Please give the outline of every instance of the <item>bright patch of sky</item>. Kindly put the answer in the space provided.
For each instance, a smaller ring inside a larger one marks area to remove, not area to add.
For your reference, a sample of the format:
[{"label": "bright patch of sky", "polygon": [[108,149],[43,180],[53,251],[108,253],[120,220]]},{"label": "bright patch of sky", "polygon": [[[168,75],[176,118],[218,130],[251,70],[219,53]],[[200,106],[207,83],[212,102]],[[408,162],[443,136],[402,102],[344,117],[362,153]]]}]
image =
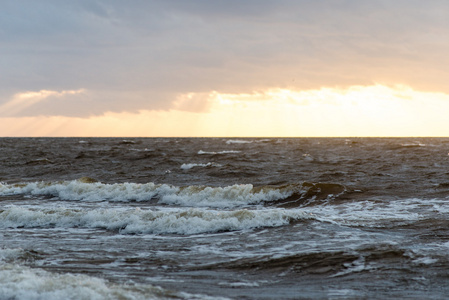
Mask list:
[{"label": "bright patch of sky", "polygon": [[[344,0],[340,1],[276,0],[230,0],[106,1],[10,0],[2,2],[0,13],[0,119],[7,129],[2,135],[89,135],[96,130],[91,121],[117,117],[127,131],[119,130],[105,135],[157,135],[180,136],[244,134],[251,135],[347,135],[382,135],[393,132],[399,135],[441,135],[437,125],[448,126],[444,121],[438,121],[449,93],[449,2],[440,0],[425,1],[409,0]],[[148,114],[155,118],[162,115],[164,126],[156,131],[143,117],[139,127],[133,117]],[[413,121],[423,125],[399,130],[399,123]],[[207,117],[216,125],[213,133],[198,126],[205,126]],[[426,100],[422,97],[439,94],[443,100]],[[312,108],[320,113],[320,125],[313,118]],[[39,120],[40,127],[24,125],[31,120]],[[265,121],[260,124],[254,111],[264,115]],[[395,131],[384,131],[385,124],[398,127]],[[189,120],[189,126],[180,123],[180,114]],[[238,116],[247,121],[229,122]],[[237,130],[238,126],[249,126],[247,131]],[[311,122],[290,121],[298,118]],[[430,129],[427,119],[435,126]],[[76,125],[85,131],[75,130]],[[411,96],[413,101],[404,101]],[[269,109],[273,115],[265,114]]]}]

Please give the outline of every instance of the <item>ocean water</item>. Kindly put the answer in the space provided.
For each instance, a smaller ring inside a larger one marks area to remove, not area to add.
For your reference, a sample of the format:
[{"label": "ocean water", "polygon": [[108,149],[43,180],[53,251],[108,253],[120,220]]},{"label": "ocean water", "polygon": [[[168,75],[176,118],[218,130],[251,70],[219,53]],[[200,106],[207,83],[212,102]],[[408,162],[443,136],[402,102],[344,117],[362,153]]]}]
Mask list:
[{"label": "ocean water", "polygon": [[1,138],[0,144],[0,299],[342,299],[447,299],[449,294],[449,138],[293,138],[289,139],[167,138]]}]

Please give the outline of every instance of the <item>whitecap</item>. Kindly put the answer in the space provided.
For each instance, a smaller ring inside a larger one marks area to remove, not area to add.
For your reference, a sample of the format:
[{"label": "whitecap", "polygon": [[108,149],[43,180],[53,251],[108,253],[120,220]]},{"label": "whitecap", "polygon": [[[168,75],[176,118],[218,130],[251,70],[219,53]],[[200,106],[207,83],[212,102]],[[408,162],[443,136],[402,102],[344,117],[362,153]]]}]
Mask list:
[{"label": "whitecap", "polygon": [[191,168],[198,167],[221,167],[221,165],[216,163],[210,162],[206,163],[188,163],[182,164],[180,168],[184,170],[193,169]]},{"label": "whitecap", "polygon": [[166,194],[161,197],[159,201],[160,203],[169,204],[174,204],[183,206],[208,207],[215,207],[226,208],[257,204],[286,198],[292,195],[294,191],[293,189],[285,189],[285,190],[274,188],[256,189],[250,184],[237,184],[230,186],[223,187],[191,186],[181,188],[175,193]]},{"label": "whitecap", "polygon": [[61,200],[76,201],[87,201],[91,202],[104,201],[116,201],[120,202],[135,201],[148,201],[152,199],[158,199],[159,203],[185,206],[204,207],[213,207],[228,208],[249,205],[258,204],[269,201],[284,199],[299,191],[295,186],[279,187],[269,187],[255,188],[250,184],[236,184],[231,186],[221,187],[195,186],[180,187],[164,184],[145,183],[147,184],[129,183],[106,184],[90,180],[80,179],[80,180],[56,182],[35,182],[20,184],[12,184],[0,183],[0,195],[15,195],[19,194],[28,195],[42,195],[56,197]]},{"label": "whitecap", "polygon": [[253,141],[243,140],[228,140],[227,139],[226,144],[238,144],[253,143]]},{"label": "whitecap", "polygon": [[232,150],[225,150],[217,152],[209,151],[207,151],[199,150],[197,154],[201,155],[204,154],[214,155],[219,154],[230,154],[239,153],[242,151]]},{"label": "whitecap", "polygon": [[26,252],[21,248],[12,248],[14,249],[6,248],[0,248],[0,262],[8,262],[17,260],[26,255]]},{"label": "whitecap", "polygon": [[243,209],[230,211],[224,211],[200,209],[168,209],[160,211],[137,209],[99,209],[89,210],[61,208],[49,209],[36,209],[19,206],[9,206],[0,213],[0,228],[25,228],[46,227],[69,228],[97,228],[115,231],[125,234],[178,234],[187,235],[205,233],[213,233],[227,231],[237,231],[265,227],[277,227],[286,225],[295,220],[309,219],[314,217],[299,210],[272,209],[252,210]]},{"label": "whitecap", "polygon": [[429,265],[437,263],[439,260],[435,258],[427,257],[420,257],[413,260],[413,263],[420,265]]},{"label": "whitecap", "polygon": [[418,141],[416,141],[412,143],[402,143],[401,146],[404,147],[426,147],[427,145]]},{"label": "whitecap", "polygon": [[211,152],[200,150],[199,150],[197,154],[201,155],[202,154],[217,154],[217,152]]},{"label": "whitecap", "polygon": [[0,183],[0,195],[15,195],[19,194],[40,195],[45,195],[57,197],[63,200],[73,200],[102,201],[106,200],[113,201],[130,201],[128,200],[144,201],[149,200],[158,195],[176,193],[180,188],[164,184],[145,183],[147,184],[127,183],[105,184],[98,182],[87,182],[81,179],[80,180],[56,182],[35,182],[20,184],[10,184]]},{"label": "whitecap", "polygon": [[259,287],[259,283],[257,282],[240,281],[238,282],[220,282],[219,285],[222,286],[228,286],[233,288],[248,287]]},{"label": "whitecap", "polygon": [[311,155],[306,153],[307,154],[304,154],[302,155],[304,160],[310,162],[314,161],[313,155],[312,157]]},{"label": "whitecap", "polygon": [[374,228],[405,225],[428,219],[445,219],[446,215],[449,211],[449,204],[443,199],[428,199],[409,198],[405,199],[396,199],[388,201],[376,201],[370,200],[353,202],[323,206],[309,207],[308,211],[315,214],[319,220],[329,222],[345,225],[356,226],[374,227]]}]

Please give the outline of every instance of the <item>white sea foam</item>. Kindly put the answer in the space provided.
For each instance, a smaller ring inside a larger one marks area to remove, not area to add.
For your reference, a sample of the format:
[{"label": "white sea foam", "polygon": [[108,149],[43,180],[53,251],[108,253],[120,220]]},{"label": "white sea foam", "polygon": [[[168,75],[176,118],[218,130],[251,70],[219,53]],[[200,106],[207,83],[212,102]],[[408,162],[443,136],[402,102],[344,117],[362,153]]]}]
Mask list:
[{"label": "white sea foam", "polygon": [[22,266],[4,263],[0,263],[0,299],[10,299],[33,300],[44,299],[48,300],[71,299],[136,299],[194,299],[225,299],[200,295],[196,295],[182,292],[172,292],[159,287],[147,284],[116,284],[100,278],[79,274],[61,274],[51,273],[41,269],[30,268]]},{"label": "white sea foam", "polygon": [[386,201],[362,201],[346,203],[335,205],[319,206],[307,208],[307,211],[315,214],[319,220],[346,225],[350,225],[370,227],[383,227],[397,225],[405,225],[429,218],[441,218],[445,219],[448,211],[449,213],[449,205],[446,200],[438,199],[398,199]]},{"label": "white sea foam", "polygon": [[313,155],[312,157],[310,154],[304,154],[302,155],[304,160],[307,161],[311,162],[314,161]]},{"label": "white sea foam", "polygon": [[127,201],[131,200],[142,201],[149,200],[158,195],[176,193],[180,188],[164,184],[157,185],[153,183],[141,184],[131,183],[109,184],[105,184],[97,182],[91,183],[75,180],[74,181],[54,182],[34,182],[23,184],[0,184],[0,195],[26,194],[37,195],[44,195],[57,197],[63,200],[75,200],[98,201],[108,200],[113,201]]},{"label": "white sea foam", "polygon": [[161,203],[188,206],[226,207],[233,207],[251,204],[257,204],[266,201],[270,201],[287,198],[287,197],[292,195],[293,191],[292,190],[270,189],[255,191],[253,185],[249,184],[243,185],[235,185],[224,187],[212,187],[190,186],[180,189],[177,193],[167,194],[162,197],[160,201]]},{"label": "white sea foam", "polygon": [[416,141],[412,143],[402,143],[401,146],[404,147],[424,147],[428,145],[422,143],[418,141]]},{"label": "white sea foam", "polygon": [[420,257],[413,260],[413,263],[420,265],[429,265],[437,263],[439,260],[435,258],[427,257]]},{"label": "white sea foam", "polygon": [[209,151],[207,151],[199,150],[197,154],[201,155],[204,154],[216,155],[217,154],[230,154],[239,153],[242,151],[232,150],[225,150],[217,152]]},{"label": "white sea foam", "polygon": [[216,163],[210,162],[209,162],[205,164],[199,163],[191,163],[183,164],[181,165],[181,169],[186,170],[191,169],[195,167],[221,167],[221,165]]},{"label": "white sea foam", "polygon": [[117,230],[125,234],[145,233],[160,234],[190,234],[209,233],[227,231],[234,231],[264,227],[276,227],[286,225],[295,220],[308,219],[313,217],[298,210],[272,209],[223,211],[199,209],[169,209],[161,211],[134,209],[102,209],[88,210],[60,208],[48,209],[36,209],[19,206],[9,206],[0,213],[0,228],[28,228],[43,227],[76,228],[80,227],[91,228],[100,228],[110,230]]},{"label": "white sea foam", "polygon": [[329,277],[337,277],[346,275],[352,273],[362,272],[363,271],[370,270],[372,267],[366,264],[365,259],[362,255],[359,259],[349,262],[343,264],[345,268],[345,269]]},{"label": "white sea foam", "polygon": [[6,262],[13,261],[25,255],[25,251],[23,249],[19,248],[7,249],[9,248],[0,248],[0,262]]},{"label": "white sea foam", "polygon": [[243,281],[241,282],[220,282],[219,285],[222,286],[227,286],[235,288],[244,287],[259,287],[259,283],[257,282],[251,282]]},{"label": "white sea foam", "polygon": [[228,140],[227,139],[226,144],[238,144],[253,143],[253,141],[243,140]]},{"label": "white sea foam", "polygon": [[154,198],[158,198],[160,203],[181,205],[186,206],[196,206],[228,208],[245,205],[262,203],[264,201],[270,201],[287,198],[295,192],[294,189],[276,188],[255,189],[251,184],[234,185],[225,187],[215,187],[199,186],[177,187],[172,185],[148,183],[144,184],[130,183],[105,184],[97,182],[90,183],[76,180],[75,181],[53,182],[35,182],[24,184],[15,185],[5,184],[0,184],[0,195],[12,195],[16,194],[41,195],[56,197],[62,200],[101,201],[107,200],[110,201],[119,201],[124,202],[133,200],[138,201],[147,201]]}]

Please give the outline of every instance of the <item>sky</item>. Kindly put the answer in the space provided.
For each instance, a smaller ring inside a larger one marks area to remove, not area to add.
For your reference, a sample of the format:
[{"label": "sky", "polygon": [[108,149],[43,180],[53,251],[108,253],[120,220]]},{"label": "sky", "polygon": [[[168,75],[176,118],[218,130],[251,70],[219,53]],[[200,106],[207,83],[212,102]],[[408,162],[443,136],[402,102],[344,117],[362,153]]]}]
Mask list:
[{"label": "sky", "polygon": [[449,136],[449,1],[443,0],[220,0],[0,0],[0,136],[146,136],[150,137],[241,136],[283,136],[287,137],[336,136]]}]

